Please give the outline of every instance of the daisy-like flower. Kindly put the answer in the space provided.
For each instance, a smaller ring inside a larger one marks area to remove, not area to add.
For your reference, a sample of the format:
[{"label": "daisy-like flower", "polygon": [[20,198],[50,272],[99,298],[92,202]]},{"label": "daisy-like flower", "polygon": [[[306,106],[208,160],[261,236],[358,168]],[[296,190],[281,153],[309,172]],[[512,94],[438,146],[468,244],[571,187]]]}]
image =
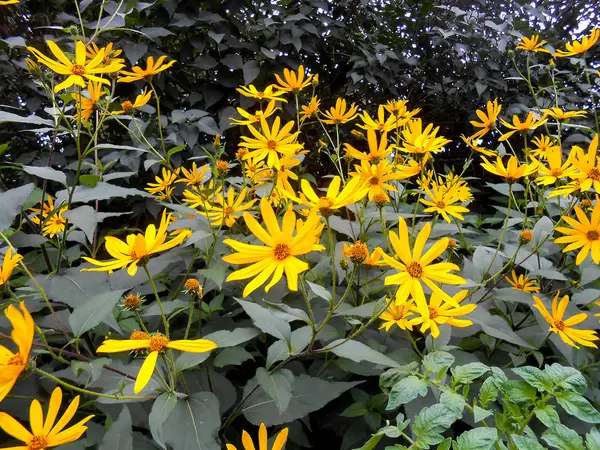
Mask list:
[{"label": "daisy-like flower", "polygon": [[480,164],[484,169],[491,173],[504,178],[506,183],[511,184],[516,182],[521,178],[529,175],[535,172],[538,168],[538,164],[534,162],[530,164],[520,164],[516,156],[511,156],[508,162],[505,166],[500,156],[497,157],[495,165],[482,156],[484,163]]},{"label": "daisy-like flower", "polygon": [[431,294],[429,302],[427,306],[427,310],[424,315],[417,307],[413,306],[413,311],[421,313],[420,317],[409,320],[412,327],[421,323],[420,332],[422,333],[429,329],[433,338],[438,338],[440,334],[439,326],[444,324],[455,327],[464,328],[474,324],[471,320],[457,318],[466,315],[477,309],[477,304],[460,305],[468,293],[468,290],[463,290],[451,297],[449,301],[443,298],[435,291]]},{"label": "daisy-like flower", "polygon": [[259,99],[259,101],[268,100],[272,100],[279,101],[287,103],[286,99],[281,97],[286,94],[286,91],[278,90],[276,92],[276,86],[274,85],[267,86],[264,91],[260,91],[252,84],[248,86],[241,86],[235,90],[246,97]]},{"label": "daisy-like flower", "polygon": [[342,254],[356,264],[360,264],[364,262],[369,256],[369,252],[367,244],[359,240],[354,243],[348,246],[345,242],[343,245],[343,249]]},{"label": "daisy-like flower", "polygon": [[68,209],[67,205],[61,206],[55,209],[53,199],[47,194],[47,203],[42,204],[41,208],[30,208],[29,211],[40,214],[31,218],[32,222],[38,225],[42,224],[42,234],[51,238],[52,238],[57,234],[59,234],[65,231],[67,221],[62,214]]},{"label": "daisy-like flower", "polygon": [[541,164],[538,167],[538,176],[536,179],[536,183],[543,185],[551,185],[564,178],[575,178],[578,172],[576,168],[572,166],[572,161],[568,158],[563,164],[563,156],[561,148],[556,146],[547,152],[547,165]]},{"label": "daisy-like flower", "polygon": [[391,131],[397,127],[398,121],[395,115],[391,114],[389,117],[385,118],[385,105],[379,105],[378,107],[377,120],[371,118],[369,114],[365,111],[361,114],[359,116],[363,122],[363,125],[359,124],[356,126],[365,130],[370,130],[383,132],[387,132]]},{"label": "daisy-like flower", "polygon": [[244,160],[252,159],[254,161],[266,160],[267,167],[279,169],[281,166],[279,155],[293,154],[302,148],[302,144],[296,142],[299,131],[290,134],[290,132],[294,126],[294,121],[290,121],[280,129],[281,121],[279,117],[275,118],[272,128],[270,128],[265,118],[261,116],[261,129],[262,133],[255,129],[252,125],[248,125],[248,129],[255,138],[244,136],[241,137],[244,142],[243,145],[251,151],[244,156]]},{"label": "daisy-like flower", "polygon": [[563,111],[561,108],[556,107],[548,109],[543,109],[545,114],[558,120],[562,121],[577,117],[586,117],[587,112],[582,110],[570,111]]},{"label": "daisy-like flower", "polygon": [[440,288],[436,283],[459,285],[467,282],[463,278],[449,272],[460,269],[457,265],[448,262],[432,263],[436,258],[441,256],[447,249],[449,242],[448,238],[443,238],[439,240],[424,253],[424,248],[431,231],[431,223],[427,223],[419,233],[411,253],[408,229],[405,218],[399,217],[399,235],[393,231],[389,232],[390,242],[396,254],[394,258],[383,253],[384,262],[400,273],[386,277],[384,283],[386,285],[399,285],[396,295],[396,303],[399,305],[407,301],[410,295],[414,299],[417,309],[424,317],[428,317],[428,308],[423,289],[422,282],[444,300],[450,302],[454,307],[459,307],[458,303]]},{"label": "daisy-like flower", "polygon": [[529,277],[522,274],[518,276],[513,269],[511,273],[511,278],[506,277],[506,281],[513,287],[513,289],[529,293],[536,293],[540,292],[540,288],[537,284],[537,280],[534,279],[530,280]]},{"label": "daisy-like flower", "polygon": [[121,103],[121,110],[115,111],[111,114],[123,114],[132,115],[135,110],[140,108],[148,103],[151,97],[151,92],[144,89],[143,93],[136,96],[134,103],[131,103],[131,101],[127,100]]},{"label": "daisy-like flower", "polygon": [[558,51],[552,55],[555,57],[566,57],[578,55],[583,54],[593,46],[594,46],[600,37],[600,28],[594,28],[589,36],[584,36],[581,40],[581,42],[576,40],[566,44],[566,50],[556,50]]},{"label": "daisy-like flower", "polygon": [[[283,428],[278,434],[270,450],[283,450],[287,440],[288,434],[288,428]],[[258,448],[261,450],[268,450],[268,436],[266,426],[262,423],[261,423],[258,436]],[[243,430],[242,437],[243,450],[255,450],[255,447],[251,437],[245,430]],[[226,450],[238,450],[235,446],[231,444],[226,444]]]},{"label": "daisy-like flower", "polygon": [[309,104],[305,106],[301,106],[301,110],[300,115],[301,120],[304,121],[318,114],[320,105],[320,100],[316,96],[312,96]]},{"label": "daisy-like flower", "polygon": [[237,219],[242,216],[243,212],[252,207],[257,200],[255,199],[248,202],[244,203],[248,191],[246,188],[242,189],[236,199],[234,187],[230,187],[227,193],[227,198],[223,195],[218,195],[212,203],[207,205],[206,211],[201,214],[209,219],[212,226],[221,226],[224,222],[228,227],[232,227]]},{"label": "daisy-like flower", "polygon": [[548,42],[544,40],[540,41],[540,35],[532,35],[530,38],[526,37],[522,37],[519,43],[515,48],[536,53],[540,52],[543,53],[550,53],[550,51],[542,47]]},{"label": "daisy-like flower", "polygon": [[353,104],[348,108],[346,100],[341,98],[337,98],[336,102],[335,107],[330,107],[329,111],[322,112],[322,116],[324,117],[323,122],[327,124],[333,125],[337,125],[341,124],[346,123],[354,119],[358,114],[358,105]]},{"label": "daisy-like flower", "polygon": [[583,312],[577,314],[565,320],[564,317],[569,301],[569,296],[563,296],[559,304],[558,300],[560,293],[558,291],[552,302],[552,312],[550,313],[539,297],[533,295],[534,303],[532,306],[538,310],[546,321],[550,324],[548,331],[556,333],[567,344],[576,348],[579,348],[578,344],[588,347],[598,348],[594,341],[599,339],[594,330],[582,330],[573,328],[573,326],[579,324],[587,319],[587,313]]},{"label": "daisy-like flower", "polygon": [[70,404],[60,419],[56,422],[62,402],[62,390],[57,386],[51,394],[45,422],[41,404],[37,399],[33,400],[30,407],[30,420],[31,432],[10,415],[4,412],[0,412],[0,426],[7,434],[24,443],[24,445],[7,448],[4,450],[44,450],[73,442],[79,439],[87,429],[85,425],[95,415],[90,415],[73,425],[65,429],[76,413],[81,398],[77,395]]},{"label": "daisy-like flower", "polygon": [[104,55],[103,64],[108,65],[115,63],[124,65],[125,59],[119,57],[122,53],[122,49],[113,49],[113,42],[107,44],[106,47],[101,48],[96,45],[93,41],[89,42],[86,51],[87,58],[91,60],[95,58],[98,53],[102,50]]},{"label": "daisy-like flower", "polygon": [[75,85],[85,88],[86,86],[84,79],[90,81],[95,81],[102,84],[110,85],[110,81],[97,75],[112,73],[119,71],[124,65],[114,62],[109,65],[103,65],[104,55],[103,49],[92,59],[88,61],[87,58],[85,44],[81,41],[76,42],[74,61],[71,61],[59,47],[54,42],[49,40],[47,44],[50,50],[58,61],[53,60],[42,53],[38,50],[32,47],[26,47],[37,59],[40,63],[45,65],[57,74],[68,76],[63,82],[55,86],[54,91],[57,92]]},{"label": "daisy-like flower", "polygon": [[303,65],[300,65],[297,73],[293,71],[286,68],[284,69],[283,80],[278,74],[274,74],[278,84],[275,86],[277,89],[288,92],[297,93],[306,87],[311,85],[312,79],[312,75],[308,75],[305,79],[305,71]]},{"label": "daisy-like flower", "polygon": [[[412,159],[408,159],[405,164],[400,163],[396,162],[394,164],[395,172],[399,179],[407,179],[419,174],[422,173],[424,161],[420,163]],[[398,159],[395,160],[398,161]]]},{"label": "daisy-like flower", "polygon": [[267,118],[271,116],[277,109],[275,100],[271,100],[267,105],[267,106],[264,110],[260,109],[256,110],[253,114],[247,111],[240,107],[237,107],[236,109],[239,115],[242,116],[243,120],[231,118],[231,124],[238,125],[245,125],[243,126],[259,123],[262,117]]},{"label": "daisy-like flower", "polygon": [[451,142],[451,141],[442,136],[436,136],[439,130],[439,126],[434,128],[432,124],[427,125],[424,130],[422,120],[419,118],[410,121],[404,129],[401,134],[403,140],[399,147],[400,150],[408,153],[414,153],[419,155],[423,155],[431,153],[437,153],[443,151],[443,146]]},{"label": "daisy-like flower", "polygon": [[557,196],[561,196],[566,197],[576,192],[581,192],[581,183],[577,180],[568,183],[553,190],[548,194],[548,198],[552,198]]},{"label": "daisy-like flower", "polygon": [[383,329],[384,327],[387,333],[395,324],[402,330],[412,330],[412,325],[409,317],[415,313],[412,311],[413,306],[412,302],[407,302],[397,305],[395,301],[390,301],[386,299],[388,306],[386,310],[378,316],[383,322],[378,329]]},{"label": "daisy-like flower", "polygon": [[470,121],[471,125],[477,128],[481,129],[471,136],[470,137],[471,140],[475,140],[481,138],[490,131],[494,127],[502,107],[498,102],[497,98],[493,101],[488,101],[486,106],[487,114],[481,110],[476,110],[476,113],[481,122],[474,121]]},{"label": "daisy-like flower", "polygon": [[15,353],[0,344],[0,402],[6,397],[29,362],[29,357],[34,337],[34,331],[35,327],[33,319],[25,306],[24,302],[20,302],[20,312],[14,305],[10,305],[3,311],[12,326],[11,339],[17,347],[17,352]]},{"label": "daisy-like flower", "polygon": [[[490,157],[497,156],[497,151],[485,148],[479,145],[479,143],[474,140],[470,137],[467,137],[461,134],[461,139],[475,152]],[[481,140],[476,140],[479,141]]]},{"label": "daisy-like flower", "polygon": [[187,186],[195,186],[206,182],[210,176],[210,166],[206,164],[198,169],[197,165],[195,161],[192,164],[192,168],[189,170],[181,166],[182,176],[183,177],[175,181],[180,182],[186,183]]},{"label": "daisy-like flower", "polygon": [[0,287],[7,284],[14,270],[14,269],[23,258],[20,254],[16,253],[13,256],[13,251],[11,247],[9,247],[4,255],[3,263],[0,269]]},{"label": "daisy-like flower", "polygon": [[163,212],[158,231],[153,223],[146,228],[145,234],[140,233],[127,235],[125,242],[113,236],[107,236],[105,239],[105,247],[107,252],[115,259],[107,261],[100,261],[87,257],[83,257],[84,260],[98,267],[81,269],[83,271],[104,271],[111,273],[124,267],[128,267],[127,271],[130,276],[134,276],[137,272],[138,266],[147,264],[149,257],[153,254],[167,250],[181,244],[185,238],[185,234],[180,234],[176,237],[167,241],[167,228],[171,220],[171,214],[167,214],[165,210]]},{"label": "daisy-like flower", "polygon": [[464,220],[462,213],[469,212],[469,209],[461,205],[455,204],[462,202],[454,189],[449,190],[444,187],[434,185],[431,190],[426,187],[424,188],[426,195],[426,199],[420,199],[420,202],[427,206],[424,210],[425,213],[432,213],[434,212],[440,215],[449,223],[451,223],[450,216],[457,218],[459,220]]},{"label": "daisy-like flower", "polygon": [[75,101],[79,116],[84,122],[88,122],[93,113],[97,110],[97,104],[101,97],[105,95],[104,89],[100,83],[89,81],[87,88],[89,98],[74,92],[72,97]]},{"label": "daisy-like flower", "polygon": [[395,117],[396,121],[396,126],[399,127],[405,126],[404,125],[421,111],[421,108],[417,108],[413,110],[409,110],[407,106],[408,100],[402,100],[399,99],[395,100],[390,100],[383,106],[387,111]]},{"label": "daisy-like flower", "polygon": [[176,60],[172,60],[165,64],[164,62],[168,56],[163,55],[158,58],[155,63],[153,56],[148,57],[146,61],[146,68],[144,69],[139,66],[132,67],[131,71],[121,71],[118,81],[126,83],[133,82],[140,80],[151,81],[154,76],[163,71],[168,69],[175,64]]},{"label": "daisy-like flower", "polygon": [[142,331],[134,331],[129,339],[123,340],[108,339],[103,341],[96,351],[98,353],[114,353],[126,351],[139,350],[147,349],[149,352],[139,370],[134,386],[134,392],[137,394],[143,390],[150,380],[155,369],[159,355],[168,349],[172,349],[192,353],[202,353],[211,351],[217,348],[217,344],[212,341],[206,339],[184,340],[170,340],[161,333],[149,334]]},{"label": "daisy-like flower", "polygon": [[403,174],[394,170],[394,166],[390,164],[388,160],[383,160],[376,164],[370,164],[367,160],[362,160],[360,165],[355,165],[356,172],[350,172],[351,177],[360,179],[368,189],[368,198],[371,202],[375,196],[381,193],[385,198],[386,202],[390,202],[390,198],[387,192],[390,191],[397,192],[397,188],[388,182],[401,179]]},{"label": "daisy-like flower", "polygon": [[211,179],[208,185],[203,184],[194,186],[192,190],[186,190],[183,192],[184,202],[190,203],[189,208],[198,208],[200,207],[205,209],[208,202],[212,201],[222,190],[222,186],[215,186],[215,180]]},{"label": "daisy-like flower", "polygon": [[500,118],[501,123],[507,128],[513,130],[503,134],[497,141],[504,141],[510,138],[514,133],[521,132],[526,132],[532,130],[534,130],[547,122],[547,119],[543,118],[539,120],[536,120],[533,111],[530,111],[527,116],[524,122],[521,121],[518,115],[513,115],[512,124]]},{"label": "daisy-like flower", "polygon": [[372,253],[368,254],[367,258],[362,262],[362,264],[375,267],[381,267],[387,265],[383,259],[384,252],[380,247],[376,247]]},{"label": "daisy-like flower", "polygon": [[575,176],[581,184],[581,191],[588,191],[593,187],[596,192],[600,192],[600,164],[597,153],[599,139],[597,134],[596,134],[589,145],[587,153],[584,153],[583,149],[575,145],[572,150],[572,158],[573,165],[580,173]]},{"label": "daisy-like flower", "polygon": [[353,146],[347,143],[344,144],[347,156],[355,159],[368,161],[373,164],[376,164],[385,159],[392,153],[392,147],[388,146],[387,131],[382,133],[378,144],[377,132],[373,129],[367,129],[367,140],[369,149],[369,153],[361,152]]},{"label": "daisy-like flower", "polygon": [[534,157],[541,159],[546,159],[547,154],[557,149],[560,151],[561,149],[551,137],[547,136],[541,136],[539,137],[534,137],[531,141],[532,144],[535,145],[535,148],[531,149],[530,154]]},{"label": "daisy-like flower", "polygon": [[573,250],[580,249],[576,259],[576,264],[580,265],[590,253],[595,264],[600,264],[600,202],[597,202],[593,208],[591,217],[589,219],[584,212],[578,205],[574,207],[577,219],[562,215],[562,219],[571,227],[557,227],[556,230],[566,236],[558,237],[554,242],[558,244],[569,244],[563,249],[563,253]]},{"label": "daisy-like flower", "polygon": [[288,208],[283,218],[282,228],[279,227],[278,220],[268,200],[263,197],[260,204],[262,220],[266,227],[266,231],[255,218],[245,211],[243,218],[250,231],[265,245],[256,245],[243,243],[232,239],[225,239],[224,243],[232,248],[237,252],[223,257],[224,261],[233,264],[251,264],[250,266],[235,271],[228,276],[226,281],[242,280],[254,277],[252,281],[247,284],[242,295],[246,297],[263,284],[272,276],[271,280],[264,289],[267,293],[282,277],[285,271],[288,289],[298,291],[298,275],[307,270],[309,265],[297,257],[313,251],[322,251],[324,247],[318,244],[318,239],[315,232],[320,222],[320,217],[313,213],[309,216],[304,224],[294,233],[297,226],[297,219],[292,207]]},{"label": "daisy-like flower", "polygon": [[162,179],[159,175],[155,176],[155,183],[148,183],[145,190],[154,195],[167,192],[170,187],[176,182],[179,172],[179,168],[174,171],[172,171],[164,167],[162,169]]}]

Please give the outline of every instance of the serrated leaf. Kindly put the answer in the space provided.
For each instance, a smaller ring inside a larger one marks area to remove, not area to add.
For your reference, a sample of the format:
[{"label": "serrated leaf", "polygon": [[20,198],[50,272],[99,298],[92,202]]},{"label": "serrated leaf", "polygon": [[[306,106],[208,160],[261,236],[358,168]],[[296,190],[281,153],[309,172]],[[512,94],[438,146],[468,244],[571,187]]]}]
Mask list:
[{"label": "serrated leaf", "polygon": [[548,429],[542,434],[542,439],[550,446],[562,450],[585,450],[584,448],[582,439],[577,432],[561,424],[560,424]]},{"label": "serrated leaf", "polygon": [[453,450],[489,450],[493,447],[495,442],[498,437],[498,431],[494,428],[480,427],[464,432],[458,437],[454,446],[453,445]]},{"label": "serrated leaf", "polygon": [[474,405],[473,412],[474,422],[480,422],[490,416],[493,415],[493,412],[486,409],[484,409],[476,405],[475,407]]},{"label": "serrated leaf", "polygon": [[585,393],[587,389],[587,383],[584,376],[575,368],[561,365],[557,363],[545,366],[544,371],[550,376],[554,383],[554,384],[567,390],[581,394]]},{"label": "serrated leaf", "polygon": [[401,380],[393,386],[390,392],[387,407],[386,405],[386,410],[393,410],[404,404],[409,402],[420,396],[425,396],[428,391],[428,385],[426,381],[415,376],[411,375]]},{"label": "serrated leaf", "polygon": [[544,424],[548,428],[556,425],[560,423],[560,418],[553,405],[545,405],[542,407],[537,407],[534,409],[534,413],[537,419]]},{"label": "serrated leaf", "polygon": [[422,448],[427,449],[431,446],[441,443],[445,438],[440,434],[445,432],[452,424],[455,420],[455,414],[447,407],[440,404],[436,404],[428,407],[423,408],[414,420],[413,432],[417,437],[415,444]]},{"label": "serrated leaf", "polygon": [[513,369],[511,370],[518,375],[531,385],[537,389],[542,392],[547,392],[552,391],[553,387],[553,380],[551,376],[547,373],[535,367],[527,366]]},{"label": "serrated leaf", "polygon": [[588,450],[600,450],[600,431],[596,428],[592,428],[588,434],[586,434],[586,445]]},{"label": "serrated leaf", "polygon": [[576,417],[581,420],[588,423],[600,423],[600,413],[590,404],[588,400],[575,392],[567,391],[563,392],[555,393],[555,397],[560,406],[569,414]]},{"label": "serrated leaf", "polygon": [[466,403],[465,398],[461,395],[457,393],[445,391],[440,395],[439,403],[446,406],[453,411],[457,420],[462,417],[463,413]]},{"label": "serrated leaf", "polygon": [[310,289],[313,293],[319,297],[331,302],[332,297],[330,291],[329,291],[322,286],[316,284],[309,281],[306,281]]},{"label": "serrated leaf", "polygon": [[256,378],[259,385],[269,396],[275,403],[280,414],[284,413],[288,407],[292,397],[292,385],[294,380],[294,376],[292,372],[286,369],[282,369],[272,374],[268,373],[263,367],[258,367],[256,374]]},{"label": "serrated leaf", "polygon": [[450,353],[442,351],[435,351],[426,355],[423,360],[423,365],[427,373],[428,372],[432,372],[437,374],[443,371],[444,372],[448,370],[453,363],[454,363],[455,359]]},{"label": "serrated leaf", "polygon": [[490,370],[489,367],[484,364],[477,362],[471,363],[461,366],[454,367],[451,371],[454,381],[458,383],[469,383],[485,374]]},{"label": "serrated leaf", "polygon": [[505,397],[509,400],[518,403],[526,402],[535,400],[537,392],[536,389],[526,382],[518,380],[507,380],[500,386],[500,390]]},{"label": "serrated leaf", "polygon": [[534,436],[526,435],[520,435],[512,434],[511,437],[519,450],[544,450],[544,448],[538,441]]},{"label": "serrated leaf", "polygon": [[165,450],[167,450],[163,437],[163,425],[177,405],[177,399],[174,394],[166,392],[160,395],[154,402],[148,418],[149,422],[149,428],[155,443]]},{"label": "serrated leaf", "polygon": [[230,347],[222,350],[218,353],[213,362],[214,367],[224,367],[228,365],[239,365],[248,360],[254,359],[252,355],[242,347]]}]

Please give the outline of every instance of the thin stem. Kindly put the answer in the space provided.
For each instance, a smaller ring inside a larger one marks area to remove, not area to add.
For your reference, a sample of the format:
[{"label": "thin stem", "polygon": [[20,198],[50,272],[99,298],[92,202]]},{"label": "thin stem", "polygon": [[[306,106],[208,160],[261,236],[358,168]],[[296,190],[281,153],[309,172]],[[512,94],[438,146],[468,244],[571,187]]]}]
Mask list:
[{"label": "thin stem", "polygon": [[158,94],[152,82],[150,81],[149,83],[152,90],[154,94],[156,102],[157,112],[158,117],[159,133],[161,142],[161,146],[166,155],[165,143],[164,142],[162,124],[161,118],[160,101]]},{"label": "thin stem", "polygon": [[161,301],[159,296],[153,279],[146,265],[142,266],[146,273],[153,291],[158,305],[161,313],[161,315],[165,329],[165,334],[168,339],[169,337],[169,324]]}]

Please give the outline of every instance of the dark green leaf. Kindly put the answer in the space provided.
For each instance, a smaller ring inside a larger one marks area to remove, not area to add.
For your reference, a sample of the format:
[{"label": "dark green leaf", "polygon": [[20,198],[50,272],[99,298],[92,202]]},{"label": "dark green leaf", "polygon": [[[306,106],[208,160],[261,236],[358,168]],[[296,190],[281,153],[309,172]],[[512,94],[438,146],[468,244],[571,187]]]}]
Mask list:
[{"label": "dark green leaf", "polygon": [[123,406],[123,407],[117,421],[113,422],[108,431],[105,435],[99,447],[99,450],[132,450],[133,446],[132,427],[131,416],[127,406]]},{"label": "dark green leaf", "polygon": [[534,436],[518,435],[514,434],[510,436],[519,450],[544,450],[544,448],[538,441]]},{"label": "dark green leaf", "polygon": [[256,378],[259,385],[269,396],[275,403],[280,413],[281,414],[285,412],[292,398],[292,385],[294,380],[294,376],[292,372],[286,369],[282,369],[271,374],[261,367],[258,367],[256,374]]},{"label": "dark green leaf", "polygon": [[453,446],[453,450],[489,450],[493,447],[495,442],[498,437],[498,431],[494,428],[480,427],[465,432],[460,435]]},{"label": "dark green leaf", "polygon": [[387,406],[386,407],[387,410],[393,410],[404,404],[409,402],[420,396],[425,396],[428,391],[428,385],[426,381],[415,376],[412,375],[402,379],[394,385],[390,392]]},{"label": "dark green leaf", "polygon": [[3,231],[10,227],[15,217],[20,211],[22,206],[30,196],[34,189],[34,183],[25,185],[0,193],[0,205],[3,205],[0,209],[0,231]]},{"label": "dark green leaf", "polygon": [[543,392],[551,391],[553,387],[553,380],[551,376],[546,372],[534,367],[528,366],[512,369],[512,371],[518,375],[535,388],[540,391]]},{"label": "dark green leaf", "polygon": [[387,356],[377,351],[358,341],[352,340],[346,341],[343,339],[339,339],[332,342],[324,348],[335,347],[330,351],[339,357],[349,359],[356,362],[366,361],[371,363],[388,367],[401,367],[398,363]]},{"label": "dark green leaf", "polygon": [[154,402],[148,419],[149,421],[149,428],[155,443],[165,450],[167,450],[163,437],[163,425],[177,405],[177,400],[175,395],[171,393],[162,393]]},{"label": "dark green leaf", "polygon": [[475,362],[460,366],[455,367],[451,370],[453,378],[456,383],[469,383],[485,374],[490,370],[489,367],[481,363]]},{"label": "dark green leaf", "polygon": [[560,406],[568,413],[587,423],[600,423],[600,414],[589,402],[589,401],[582,396],[574,392],[568,391],[555,393],[555,397]]},{"label": "dark green leaf", "polygon": [[163,425],[164,442],[174,450],[200,449],[205,450],[220,450],[220,446],[217,442],[217,435],[220,425],[219,402],[214,394],[209,392],[198,392],[192,394],[186,399],[178,400],[177,404]]},{"label": "dark green leaf", "polygon": [[427,449],[431,446],[441,443],[445,438],[440,434],[445,432],[452,424],[455,420],[454,412],[444,405],[436,404],[432,406],[423,408],[414,420],[413,433],[417,436],[416,443],[421,448]]},{"label": "dark green leaf", "polygon": [[49,180],[58,182],[64,185],[67,183],[66,176],[64,172],[56,170],[50,167],[40,166],[29,166],[23,165],[22,167],[25,172],[43,179]]}]

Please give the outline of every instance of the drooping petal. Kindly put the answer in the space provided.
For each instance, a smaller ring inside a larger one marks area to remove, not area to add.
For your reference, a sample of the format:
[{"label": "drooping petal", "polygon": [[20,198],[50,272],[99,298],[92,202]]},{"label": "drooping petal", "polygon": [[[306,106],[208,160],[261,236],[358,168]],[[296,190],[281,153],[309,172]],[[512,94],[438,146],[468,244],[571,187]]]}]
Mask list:
[{"label": "drooping petal", "polygon": [[153,374],[156,364],[158,356],[158,351],[152,351],[146,358],[143,363],[138,373],[134,387],[134,392],[137,394],[143,390],[150,380]]}]

